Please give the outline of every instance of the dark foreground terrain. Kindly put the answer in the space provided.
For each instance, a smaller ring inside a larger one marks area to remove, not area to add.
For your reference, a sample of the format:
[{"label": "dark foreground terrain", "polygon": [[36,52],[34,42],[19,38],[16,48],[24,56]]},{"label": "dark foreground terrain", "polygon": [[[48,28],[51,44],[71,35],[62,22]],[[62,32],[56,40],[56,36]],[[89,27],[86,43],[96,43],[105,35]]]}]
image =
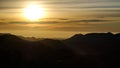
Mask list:
[{"label": "dark foreground terrain", "polygon": [[10,34],[0,34],[0,68],[120,68],[120,34],[104,33],[90,33],[85,35],[79,34],[77,34],[73,36],[70,38],[63,40],[44,39],[42,40],[32,41],[24,40],[24,39],[14,35]]}]

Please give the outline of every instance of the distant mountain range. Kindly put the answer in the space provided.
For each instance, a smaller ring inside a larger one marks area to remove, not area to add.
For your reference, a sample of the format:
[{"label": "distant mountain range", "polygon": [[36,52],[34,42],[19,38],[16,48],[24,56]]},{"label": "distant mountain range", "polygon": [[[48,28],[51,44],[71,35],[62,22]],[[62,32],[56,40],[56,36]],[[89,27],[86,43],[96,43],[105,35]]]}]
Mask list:
[{"label": "distant mountain range", "polygon": [[[91,33],[83,35],[84,34],[77,34],[67,39],[62,40],[48,39],[42,39],[32,38],[35,40],[29,41],[28,37],[27,39],[27,41],[25,37],[18,36],[7,33],[1,33],[0,36],[0,63],[1,61],[0,67],[4,66],[4,68],[8,67],[17,68],[89,68],[87,67],[94,68],[113,68],[117,66],[119,68],[120,56],[120,33],[116,34],[113,34],[109,32],[107,33]],[[31,40],[31,38],[29,39]]]}]

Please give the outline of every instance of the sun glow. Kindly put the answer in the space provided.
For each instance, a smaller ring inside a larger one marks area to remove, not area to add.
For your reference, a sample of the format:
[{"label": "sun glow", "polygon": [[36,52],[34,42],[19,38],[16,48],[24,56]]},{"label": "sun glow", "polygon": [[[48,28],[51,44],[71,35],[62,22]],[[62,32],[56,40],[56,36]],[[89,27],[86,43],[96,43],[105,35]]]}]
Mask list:
[{"label": "sun glow", "polygon": [[44,12],[43,8],[36,4],[31,4],[33,5],[30,5],[24,9],[24,16],[28,19],[32,21],[36,21],[39,20],[39,19],[44,17],[45,15],[45,10]]}]

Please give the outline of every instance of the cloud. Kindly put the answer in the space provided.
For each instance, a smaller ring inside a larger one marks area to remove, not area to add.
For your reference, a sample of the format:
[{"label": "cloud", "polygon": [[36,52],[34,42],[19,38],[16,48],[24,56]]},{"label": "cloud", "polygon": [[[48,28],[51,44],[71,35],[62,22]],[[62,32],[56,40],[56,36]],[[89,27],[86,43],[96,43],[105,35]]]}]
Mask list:
[{"label": "cloud", "polygon": [[11,21],[13,22],[8,22],[8,24],[28,24],[28,22],[24,22],[20,21],[22,22],[18,21]]},{"label": "cloud", "polygon": [[90,10],[92,11],[103,12],[120,12],[120,9],[104,9],[100,10]]},{"label": "cloud", "polygon": [[117,23],[113,22],[115,23],[105,24],[96,24],[92,25],[94,24],[90,25],[70,25],[68,26],[62,25],[59,27],[60,26],[56,26],[52,28],[51,29],[51,30],[60,31],[70,31],[74,32],[78,31],[87,32],[95,31],[98,32],[103,31],[107,31],[108,33],[108,31],[112,32],[110,31],[115,32],[115,31],[118,32],[120,31],[119,28],[119,22]]},{"label": "cloud", "polygon": [[83,8],[120,8],[120,6],[99,6],[95,5],[97,6],[93,6],[85,7],[80,7]]},{"label": "cloud", "polygon": [[7,9],[19,9],[24,7],[2,7],[1,5],[0,9],[2,10]]},{"label": "cloud", "polygon": [[64,18],[58,18],[58,20],[68,20],[70,19]]},{"label": "cloud", "polygon": [[8,24],[4,22],[0,22],[0,26],[3,25],[1,26],[6,25]]},{"label": "cloud", "polygon": [[92,19],[88,20],[72,20],[68,22],[83,22],[87,23],[94,22],[107,22],[111,20],[103,20],[95,19]]},{"label": "cloud", "polygon": [[120,17],[120,13],[118,12],[119,13],[115,12],[117,13],[113,13],[109,14],[111,13],[107,14],[108,13],[104,14],[97,14],[93,16],[100,17],[113,17],[111,18],[116,17]]},{"label": "cloud", "polygon": [[22,25],[29,24],[55,24],[60,22],[56,21],[43,21],[35,22],[31,22],[19,21],[8,21],[10,22],[2,21],[4,22],[0,22],[1,25],[1,23],[4,24],[12,24],[10,25],[14,24],[18,24]]},{"label": "cloud", "polygon": [[97,24],[109,22],[114,21],[112,20],[97,19],[74,19],[60,18],[50,19],[52,18],[44,20],[43,21],[33,22],[19,21],[6,21],[6,19],[1,19],[0,21],[1,23],[0,24],[22,24],[20,25],[29,24],[52,24],[50,25],[55,24],[61,25],[59,24],[73,25],[78,25],[78,24],[82,25],[93,24]]},{"label": "cloud", "polygon": [[77,31],[93,31],[98,30],[98,31],[102,30],[100,31],[104,30],[108,30],[110,29],[116,31],[114,30],[118,28],[119,30],[119,26],[118,23],[113,22],[113,20],[97,19],[92,18],[94,19],[82,19],[84,20],[78,19],[64,19],[66,20],[62,19],[64,20],[58,18],[56,21],[50,21],[52,20],[48,21],[50,20],[45,21],[33,22],[16,21],[4,22],[0,22],[0,30],[6,30],[4,29],[9,30],[24,30],[28,29],[35,30],[42,30],[57,31],[74,31],[72,32]]},{"label": "cloud", "polygon": [[7,19],[0,19],[0,21],[5,21]]}]

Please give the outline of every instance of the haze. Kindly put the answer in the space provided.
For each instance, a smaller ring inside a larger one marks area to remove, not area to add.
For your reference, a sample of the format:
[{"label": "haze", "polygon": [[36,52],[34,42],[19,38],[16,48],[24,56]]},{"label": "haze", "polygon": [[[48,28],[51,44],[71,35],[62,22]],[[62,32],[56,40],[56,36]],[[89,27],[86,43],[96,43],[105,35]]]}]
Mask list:
[{"label": "haze", "polygon": [[[72,36],[73,34],[80,33],[99,32],[114,32],[112,33],[120,32],[120,26],[119,28],[120,22],[120,0],[89,0],[91,1],[85,0],[44,0],[38,1],[40,0],[0,0],[0,33],[9,33],[26,36],[44,37],[47,38],[64,38]],[[34,3],[32,4],[37,4],[39,5],[45,10],[46,14],[44,18],[41,18],[37,21],[31,21],[26,19],[23,15],[23,9],[30,4]]]}]

